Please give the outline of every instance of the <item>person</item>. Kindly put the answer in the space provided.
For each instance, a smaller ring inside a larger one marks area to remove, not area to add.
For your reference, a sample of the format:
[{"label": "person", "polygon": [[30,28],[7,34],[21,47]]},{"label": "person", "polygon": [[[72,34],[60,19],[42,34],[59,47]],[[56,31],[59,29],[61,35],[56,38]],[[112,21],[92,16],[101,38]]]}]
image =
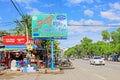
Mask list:
[{"label": "person", "polygon": [[67,58],[67,62],[68,66],[71,66],[71,62],[69,58]]},{"label": "person", "polygon": [[29,51],[26,55],[27,63],[30,64],[31,53],[30,55]]},{"label": "person", "polygon": [[47,55],[48,63],[49,68],[50,67],[51,61],[51,59],[52,61],[51,56],[49,52]]},{"label": "person", "polygon": [[29,52],[27,52],[26,57],[28,59],[30,59],[31,56]]}]

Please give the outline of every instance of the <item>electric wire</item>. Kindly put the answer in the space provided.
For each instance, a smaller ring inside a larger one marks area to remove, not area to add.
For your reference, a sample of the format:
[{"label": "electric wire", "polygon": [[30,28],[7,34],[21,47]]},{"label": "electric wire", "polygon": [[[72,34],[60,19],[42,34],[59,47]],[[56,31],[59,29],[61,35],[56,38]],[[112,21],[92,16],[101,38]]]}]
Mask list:
[{"label": "electric wire", "polygon": [[20,11],[23,16],[24,14],[21,8],[20,7],[20,6],[16,0],[15,1],[15,3],[19,9],[17,10],[21,10]]},{"label": "electric wire", "polygon": [[14,7],[22,18],[23,15],[20,11],[12,0],[11,1]]},{"label": "electric wire", "polygon": [[75,24],[68,24],[68,26],[79,26],[92,27],[120,27],[120,25],[115,24],[113,25],[107,25],[109,24],[105,25],[81,25],[77,24],[79,25]]},{"label": "electric wire", "polygon": [[[86,25],[80,24],[82,25],[78,24],[66,24],[69,26],[82,26],[86,27],[84,26],[89,27],[120,27],[120,25],[115,24],[113,25],[107,25],[109,24],[105,25]],[[14,4],[13,0],[11,0],[12,3],[15,8],[19,14],[23,17],[24,13],[23,15],[23,12],[20,7],[16,0],[15,1],[15,2]],[[50,13],[52,11],[53,12],[50,8]],[[17,6],[15,5],[16,2]],[[17,7],[18,5],[19,9]],[[59,6],[60,8],[60,5]]]}]

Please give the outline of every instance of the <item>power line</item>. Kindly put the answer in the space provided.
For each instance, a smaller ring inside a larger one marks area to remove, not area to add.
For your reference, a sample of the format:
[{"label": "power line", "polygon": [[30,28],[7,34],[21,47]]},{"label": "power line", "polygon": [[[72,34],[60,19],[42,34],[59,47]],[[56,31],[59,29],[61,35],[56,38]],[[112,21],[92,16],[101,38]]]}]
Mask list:
[{"label": "power line", "polygon": [[15,2],[22,14],[24,15],[24,14],[16,0],[15,1]]},{"label": "power line", "polygon": [[19,10],[13,1],[11,0],[12,3],[15,8],[20,15],[23,16],[23,15]]},{"label": "power line", "polygon": [[86,25],[80,24],[82,25],[77,24],[79,25],[75,24],[68,24],[68,26],[81,26],[94,27],[120,27],[120,25],[114,24],[116,25]]}]

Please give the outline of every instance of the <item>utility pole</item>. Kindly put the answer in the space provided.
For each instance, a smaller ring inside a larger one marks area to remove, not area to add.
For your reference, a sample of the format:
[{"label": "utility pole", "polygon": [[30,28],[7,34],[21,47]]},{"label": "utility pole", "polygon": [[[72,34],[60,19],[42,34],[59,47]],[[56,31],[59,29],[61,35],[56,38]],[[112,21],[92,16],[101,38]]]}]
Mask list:
[{"label": "utility pole", "polygon": [[25,23],[26,30],[26,34],[27,42],[26,41],[27,45],[29,43],[29,39],[28,30],[28,19],[25,19],[25,21],[26,25]]}]

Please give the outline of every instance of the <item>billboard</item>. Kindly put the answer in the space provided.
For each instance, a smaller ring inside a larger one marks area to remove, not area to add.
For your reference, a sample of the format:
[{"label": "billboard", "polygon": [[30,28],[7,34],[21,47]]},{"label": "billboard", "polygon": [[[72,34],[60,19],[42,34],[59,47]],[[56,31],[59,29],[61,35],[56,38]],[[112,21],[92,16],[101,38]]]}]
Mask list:
[{"label": "billboard", "polygon": [[[27,40],[26,36],[2,36],[2,44],[5,45],[25,45],[27,41]],[[31,39],[30,37],[29,40]]]},{"label": "billboard", "polygon": [[32,15],[32,38],[35,39],[66,39],[67,37],[67,31],[68,33],[67,24],[67,15],[65,14],[41,14],[39,15]]}]

